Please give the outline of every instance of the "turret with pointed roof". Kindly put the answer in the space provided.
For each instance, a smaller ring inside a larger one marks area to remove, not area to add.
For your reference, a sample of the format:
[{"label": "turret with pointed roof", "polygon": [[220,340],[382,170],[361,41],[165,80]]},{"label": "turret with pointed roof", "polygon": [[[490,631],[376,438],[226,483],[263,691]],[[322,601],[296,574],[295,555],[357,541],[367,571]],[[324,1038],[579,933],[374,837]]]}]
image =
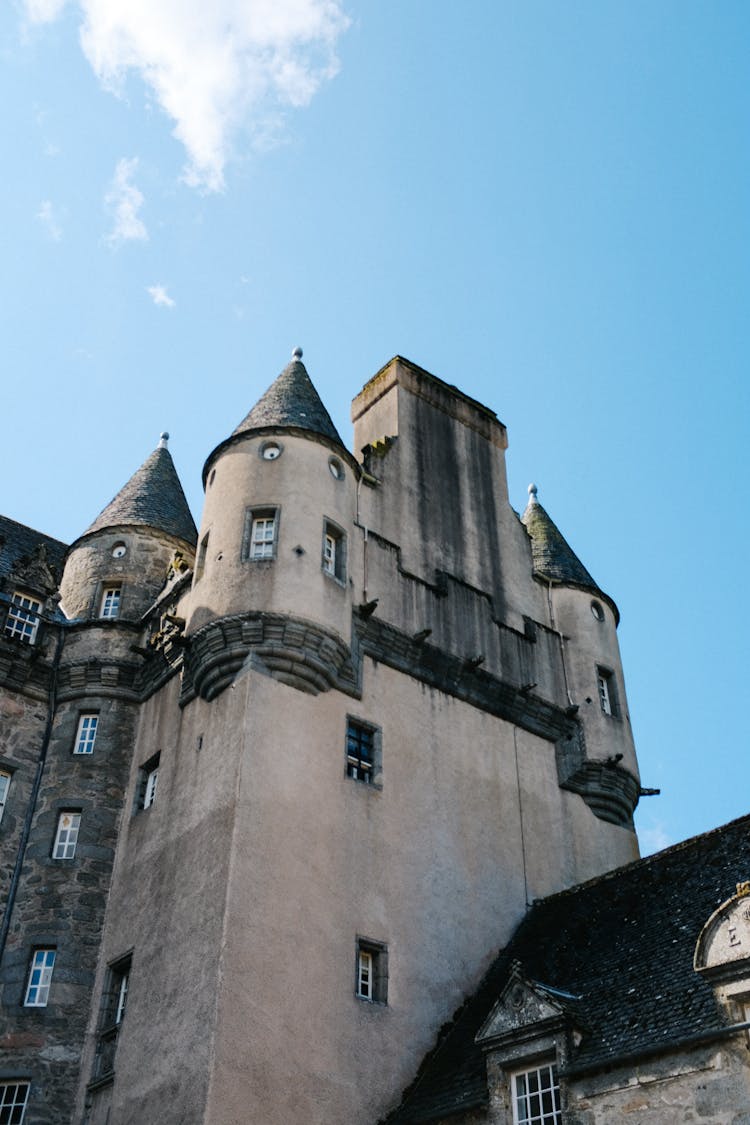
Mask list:
[{"label": "turret with pointed roof", "polygon": [[106,507],[86,531],[86,535],[114,526],[146,526],[172,535],[194,545],[197,538],[197,530],[172,458],[167,446],[168,433],[163,432],[157,447]]},{"label": "turret with pointed roof", "polygon": [[612,606],[618,619],[619,615],[611,598],[602,591],[587,569],[579,559],[542,505],[538,502],[536,485],[530,484],[529,489],[529,501],[521,519],[531,539],[533,570],[535,576],[547,582],[580,588],[606,599]]},{"label": "turret with pointed roof", "polygon": [[281,429],[318,436],[335,445],[349,457],[348,452],[302,362],[302,348],[296,347],[293,353],[292,360],[282,371],[228,438],[218,445],[208,457],[203,470],[203,479],[205,483],[209,469],[219,454],[249,434],[256,434],[261,431],[275,432]]},{"label": "turret with pointed roof", "polygon": [[65,613],[77,619],[102,617],[101,600],[107,590],[118,590],[118,617],[135,621],[145,612],[163,587],[170,563],[178,555],[187,562],[193,555],[197,538],[197,531],[167,445],[169,435],[163,432],[157,447],[82,535],[72,544],[67,553],[61,591]]}]

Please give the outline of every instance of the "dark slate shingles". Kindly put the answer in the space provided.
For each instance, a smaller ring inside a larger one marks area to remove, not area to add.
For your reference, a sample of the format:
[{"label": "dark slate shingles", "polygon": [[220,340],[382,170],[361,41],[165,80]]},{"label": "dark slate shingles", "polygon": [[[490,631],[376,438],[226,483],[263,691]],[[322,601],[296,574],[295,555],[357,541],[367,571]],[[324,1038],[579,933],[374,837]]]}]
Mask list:
[{"label": "dark slate shingles", "polygon": [[47,563],[59,582],[62,572],[67,545],[58,540],[8,518],[0,516],[0,576],[7,577],[14,574],[19,565],[33,558],[41,544],[45,547]]},{"label": "dark slate shingles", "polygon": [[417,1079],[399,1109],[388,1118],[389,1125],[415,1125],[487,1103],[484,1060],[473,1039],[506,985],[512,961],[519,960],[525,976],[581,997],[576,1006],[585,1035],[569,1069],[609,1067],[629,1057],[672,1049],[697,1033],[719,1033],[726,1024],[709,984],[693,970],[693,955],[700,931],[715,909],[735,892],[737,882],[750,878],[750,820],[749,816],[535,904],[474,994],[458,1014],[442,1042],[425,1059]]},{"label": "dark slate shingles", "polygon": [[295,358],[280,374],[234,431],[232,436],[258,429],[269,427],[289,427],[298,428],[323,435],[343,447],[343,443],[302,362]]},{"label": "dark slate shingles", "polygon": [[158,446],[151,454],[89,528],[85,534],[118,525],[143,525],[167,532],[193,545],[197,539],[197,530],[171,456],[167,448]]},{"label": "dark slate shingles", "polygon": [[528,531],[532,544],[532,555],[534,571],[544,578],[565,584],[583,587],[597,593],[601,592],[596,582],[575,554],[544,508],[536,499],[532,499],[520,519]]}]

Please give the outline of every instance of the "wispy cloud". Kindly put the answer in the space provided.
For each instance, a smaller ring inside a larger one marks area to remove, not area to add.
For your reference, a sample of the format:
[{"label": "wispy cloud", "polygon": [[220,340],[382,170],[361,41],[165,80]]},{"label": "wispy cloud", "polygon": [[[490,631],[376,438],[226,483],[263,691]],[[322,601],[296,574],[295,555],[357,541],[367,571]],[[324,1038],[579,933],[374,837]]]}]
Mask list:
[{"label": "wispy cloud", "polygon": [[641,854],[645,856],[662,850],[670,846],[675,842],[662,822],[656,821],[647,826],[640,824],[638,828],[638,836]]},{"label": "wispy cloud", "polygon": [[105,203],[113,216],[113,228],[106,240],[111,245],[116,247],[126,241],[148,239],[148,232],[138,213],[144,201],[143,194],[132,181],[138,165],[138,158],[123,158],[118,161],[110,187],[105,197]]},{"label": "wispy cloud", "polygon": [[46,200],[41,203],[36,215],[37,219],[42,223],[50,237],[54,241],[59,241],[62,237],[62,231],[57,218],[51,201]]},{"label": "wispy cloud", "polygon": [[166,287],[160,284],[156,284],[147,288],[147,291],[151,297],[155,305],[172,309],[176,307],[176,302],[168,293]]},{"label": "wispy cloud", "polygon": [[[266,143],[269,122],[275,122],[281,110],[308,105],[322,83],[337,73],[336,43],[349,23],[340,0],[213,0],[209,3],[185,3],[180,0],[130,0],[124,4],[113,4],[111,0],[72,0],[82,11],[81,44],[99,80],[112,91],[121,91],[128,72],[138,72],[159,106],[174,122],[174,135],[185,147],[188,159],[184,175],[188,183],[208,191],[222,190],[233,138],[244,130]],[[26,14],[33,23],[49,22],[59,16],[66,0],[24,0]]]}]

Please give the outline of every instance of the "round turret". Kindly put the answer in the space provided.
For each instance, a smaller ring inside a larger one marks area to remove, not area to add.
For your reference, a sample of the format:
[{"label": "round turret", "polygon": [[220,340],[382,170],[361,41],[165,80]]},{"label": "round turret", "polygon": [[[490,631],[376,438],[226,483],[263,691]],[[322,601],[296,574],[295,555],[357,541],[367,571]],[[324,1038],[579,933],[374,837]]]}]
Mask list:
[{"label": "round turret", "polygon": [[191,563],[197,533],[167,446],[168,435],[163,434],[157,448],[88,529],[68,550],[61,587],[62,608],[69,619],[138,622],[165,584],[168,568],[177,553]]},{"label": "round turret", "polygon": [[351,631],[351,571],[358,473],[358,465],[344,447],[300,360],[301,349],[297,349],[292,361],[231,436],[209,456],[204,473],[206,492],[187,632],[191,634],[215,619],[251,613],[273,614],[315,623],[348,642]]}]

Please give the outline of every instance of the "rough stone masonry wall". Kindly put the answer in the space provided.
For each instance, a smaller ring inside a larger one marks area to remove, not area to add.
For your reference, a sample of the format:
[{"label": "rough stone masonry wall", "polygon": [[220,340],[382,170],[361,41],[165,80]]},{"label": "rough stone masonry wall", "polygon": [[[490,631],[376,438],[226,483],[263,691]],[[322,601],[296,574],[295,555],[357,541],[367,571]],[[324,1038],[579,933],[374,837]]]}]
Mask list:
[{"label": "rough stone masonry wall", "polygon": [[44,732],[47,714],[46,703],[12,691],[0,689],[0,769],[12,774],[6,804],[0,823],[0,900],[4,909],[18,850]]},{"label": "rough stone masonry wall", "polygon": [[[75,1088],[87,1022],[120,815],[131,759],[136,705],[125,700],[88,696],[63,705],[57,714],[21,877],[0,977],[0,1075],[32,1078],[28,1117],[36,1125],[57,1125],[70,1121]],[[23,1007],[30,954],[36,946],[54,946],[57,951],[48,1005],[40,1008]],[[54,860],[51,854],[59,813],[67,809],[81,811],[81,828],[74,859]],[[80,710],[99,712],[99,726],[94,752],[90,755],[74,755],[72,751]],[[24,725],[17,726],[15,743],[24,741]],[[29,704],[29,729],[35,713]]]}]

